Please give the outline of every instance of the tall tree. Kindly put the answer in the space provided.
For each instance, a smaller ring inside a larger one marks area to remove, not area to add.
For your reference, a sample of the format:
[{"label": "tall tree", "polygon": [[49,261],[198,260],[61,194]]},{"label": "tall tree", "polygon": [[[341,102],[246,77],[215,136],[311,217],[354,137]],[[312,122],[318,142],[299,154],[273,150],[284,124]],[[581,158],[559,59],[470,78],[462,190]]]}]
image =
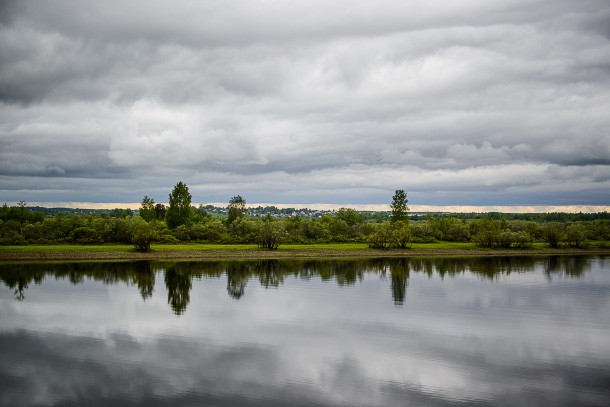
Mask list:
[{"label": "tall tree", "polygon": [[392,200],[391,207],[392,212],[391,217],[391,221],[392,223],[404,220],[408,220],[407,214],[409,209],[407,205],[407,193],[402,189],[398,189],[400,190],[396,190]]},{"label": "tall tree", "polygon": [[244,216],[246,211],[246,200],[239,195],[233,197],[229,200],[228,211],[227,225],[229,225],[239,218]]},{"label": "tall tree", "polygon": [[166,213],[167,209],[166,209],[165,205],[161,204],[162,203],[157,203],[155,206],[155,212],[157,220],[164,220],[165,218]]},{"label": "tall tree", "polygon": [[190,222],[193,215],[191,204],[192,197],[186,185],[180,180],[169,195],[169,207],[166,213],[166,219],[168,227],[172,229],[182,225],[188,225]]},{"label": "tall tree", "polygon": [[140,210],[139,209],[140,217],[147,222],[150,222],[156,219],[155,204],[154,200],[146,195],[142,200]]},{"label": "tall tree", "polygon": [[18,219],[20,226],[20,233],[23,234],[23,229],[25,224],[28,217],[28,214],[27,203],[23,200],[18,203]]}]

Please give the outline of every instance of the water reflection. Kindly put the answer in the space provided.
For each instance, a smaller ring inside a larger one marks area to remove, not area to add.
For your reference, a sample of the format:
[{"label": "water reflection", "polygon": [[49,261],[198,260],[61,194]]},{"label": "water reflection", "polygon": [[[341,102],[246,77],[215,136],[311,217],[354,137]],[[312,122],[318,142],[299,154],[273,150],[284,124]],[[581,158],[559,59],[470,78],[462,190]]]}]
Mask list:
[{"label": "water reflection", "polygon": [[164,278],[168,294],[168,303],[172,308],[172,309],[177,315],[181,315],[185,311],[190,300],[190,291],[192,287],[192,277],[188,272],[178,265],[173,265],[168,267],[164,274]]},{"label": "water reflection", "polygon": [[436,258],[348,260],[63,263],[0,264],[0,405],[22,406],[121,405],[307,405],[330,406],[476,405],[610,405],[610,276],[605,257],[491,258]]},{"label": "water reflection", "polygon": [[463,258],[403,258],[340,260],[285,260],[152,262],[146,261],[95,263],[6,263],[0,265],[0,282],[14,290],[15,299],[21,301],[26,300],[26,291],[31,283],[40,284],[47,278],[66,279],[73,285],[78,285],[89,279],[107,284],[125,283],[136,285],[143,300],[151,298],[154,292],[155,274],[162,271],[167,291],[168,302],[175,314],[182,315],[189,304],[193,278],[220,278],[225,274],[227,281],[227,293],[232,299],[239,300],[245,296],[248,282],[252,279],[257,279],[263,288],[276,288],[282,285],[286,277],[291,276],[305,280],[318,277],[323,281],[334,281],[340,286],[349,286],[361,282],[365,273],[377,273],[383,278],[389,278],[392,300],[397,306],[404,303],[411,273],[423,273],[430,277],[437,275],[442,278],[471,273],[485,279],[494,279],[502,275],[531,272],[538,267],[542,268],[548,280],[560,275],[578,278],[587,270],[593,258],[585,256],[551,256],[547,257],[485,257]]}]

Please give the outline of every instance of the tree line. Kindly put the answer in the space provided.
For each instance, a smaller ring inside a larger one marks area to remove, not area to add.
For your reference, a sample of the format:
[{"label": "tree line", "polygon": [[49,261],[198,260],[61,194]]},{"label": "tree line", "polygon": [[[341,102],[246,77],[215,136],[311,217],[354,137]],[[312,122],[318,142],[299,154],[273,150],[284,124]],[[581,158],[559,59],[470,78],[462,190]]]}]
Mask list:
[{"label": "tree line", "polygon": [[414,243],[457,242],[470,242],[480,247],[499,248],[529,248],[536,242],[545,242],[552,247],[568,246],[581,247],[592,244],[605,245],[610,238],[610,221],[604,212],[589,220],[539,221],[518,219],[490,214],[469,220],[459,214],[443,215],[429,215],[424,218],[410,216],[406,191],[397,189],[392,197],[389,221],[367,216],[353,208],[342,208],[333,214],[327,214],[315,219],[296,216],[280,219],[267,215],[263,218],[248,217],[245,199],[239,195],[232,197],[227,204],[226,216],[208,213],[203,206],[194,207],[188,185],[178,181],[169,195],[169,206],[157,202],[152,197],[144,196],[139,211],[117,210],[101,213],[77,214],[55,213],[51,214],[30,210],[22,200],[17,206],[0,206],[0,245],[13,245],[70,243],[81,244],[122,243],[133,244],[138,251],[149,251],[152,243],[187,243],[256,244],[265,249],[276,249],[280,244],[341,243],[347,242],[364,243],[375,249],[408,248]]}]

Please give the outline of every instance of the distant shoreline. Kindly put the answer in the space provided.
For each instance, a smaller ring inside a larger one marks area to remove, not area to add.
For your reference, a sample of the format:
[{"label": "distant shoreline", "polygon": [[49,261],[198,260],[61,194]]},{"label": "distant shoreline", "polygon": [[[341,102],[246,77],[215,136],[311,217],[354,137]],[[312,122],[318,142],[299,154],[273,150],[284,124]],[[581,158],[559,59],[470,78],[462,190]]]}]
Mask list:
[{"label": "distant shoreline", "polygon": [[373,258],[390,257],[394,258],[425,257],[468,257],[581,255],[610,255],[610,248],[563,248],[555,249],[538,247],[530,249],[483,249],[468,245],[455,245],[455,247],[445,247],[441,244],[436,248],[431,245],[401,250],[396,249],[386,250],[371,249],[361,244],[298,245],[286,245],[272,251],[260,249],[253,245],[161,245],[153,246],[153,251],[145,253],[134,251],[132,245],[108,245],[75,246],[65,245],[35,246],[8,246],[0,247],[0,262],[21,261],[60,261],[131,260],[173,260],[268,259],[339,258]]},{"label": "distant shoreline", "polygon": [[[493,212],[506,213],[589,213],[610,212],[610,205],[581,204],[565,205],[536,204],[528,205],[429,205],[425,204],[421,205],[410,204],[410,213],[488,213]],[[332,204],[328,203],[279,203],[255,202],[246,204],[246,208],[251,208],[272,206],[282,209],[337,210],[341,208],[352,208],[359,211],[388,212],[392,211],[389,204],[379,203],[371,203],[367,204],[357,203]],[[36,201],[27,203],[29,207],[57,208],[91,210],[111,210],[116,208],[137,211],[141,206],[141,202],[84,202],[80,201],[70,202],[62,202]],[[202,205],[210,205],[220,208],[226,208],[227,203],[219,202],[192,202],[193,206]],[[7,201],[8,205],[13,206],[17,205],[18,201]],[[158,202],[167,205],[167,202]]]}]

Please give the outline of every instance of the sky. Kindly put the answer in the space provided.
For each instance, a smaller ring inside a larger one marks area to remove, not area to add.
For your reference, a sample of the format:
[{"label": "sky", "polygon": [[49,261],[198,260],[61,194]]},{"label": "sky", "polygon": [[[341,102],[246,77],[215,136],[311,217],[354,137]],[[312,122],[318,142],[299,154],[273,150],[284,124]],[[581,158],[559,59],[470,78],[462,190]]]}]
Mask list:
[{"label": "sky", "polygon": [[388,205],[396,188],[406,190],[412,206],[492,206],[610,208],[610,199],[610,3],[606,0],[424,0],[420,1],[354,0],[133,1],[111,2],[0,0],[0,201],[124,203],[140,202],[145,194],[163,203],[178,180],[187,183],[195,203],[226,202],[238,193],[249,203],[358,205]]}]

